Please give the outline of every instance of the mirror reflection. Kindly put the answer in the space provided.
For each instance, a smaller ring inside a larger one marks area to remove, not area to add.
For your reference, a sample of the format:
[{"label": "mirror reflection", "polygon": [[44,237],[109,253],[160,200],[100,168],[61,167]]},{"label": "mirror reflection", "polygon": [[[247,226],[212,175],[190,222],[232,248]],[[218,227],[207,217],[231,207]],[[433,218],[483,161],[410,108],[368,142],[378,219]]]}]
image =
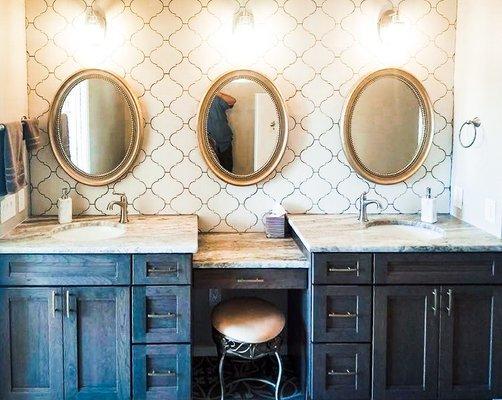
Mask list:
[{"label": "mirror reflection", "polygon": [[89,175],[101,175],[109,173],[118,167],[124,160],[133,141],[133,115],[126,98],[114,84],[107,80],[96,78],[89,78],[81,81],[71,89],[63,101],[58,120],[58,134],[63,153],[75,167]]},{"label": "mirror reflection", "polygon": [[410,86],[396,77],[389,76],[377,79],[366,87],[356,102],[353,111],[351,124],[352,144],[357,157],[368,170],[381,175],[393,174],[404,169],[414,160],[422,144],[424,133],[424,123],[420,101]]},{"label": "mirror reflection", "polygon": [[266,89],[254,80],[243,78],[239,78],[226,83],[216,94],[210,104],[207,115],[206,128],[207,137],[212,150],[220,166],[227,171],[237,175],[250,175],[264,167],[270,160],[276,150],[279,140],[279,116],[273,99]]}]

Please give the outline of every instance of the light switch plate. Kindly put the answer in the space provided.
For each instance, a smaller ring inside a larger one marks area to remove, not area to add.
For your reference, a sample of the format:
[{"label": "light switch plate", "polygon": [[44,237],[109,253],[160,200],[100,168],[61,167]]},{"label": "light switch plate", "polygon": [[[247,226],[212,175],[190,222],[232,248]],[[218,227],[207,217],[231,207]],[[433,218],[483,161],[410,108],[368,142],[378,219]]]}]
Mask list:
[{"label": "light switch plate", "polygon": [[0,205],[0,223],[4,223],[15,216],[16,214],[16,196],[15,194],[11,194],[6,196],[1,200]]},{"label": "light switch plate", "polygon": [[462,188],[459,186],[454,186],[453,189],[453,206],[458,209],[462,209],[463,207],[463,188]]},{"label": "light switch plate", "polygon": [[26,207],[27,191],[27,187],[23,187],[17,194],[17,200],[18,208],[18,212],[23,212]]},{"label": "light switch plate", "polygon": [[496,200],[488,198],[486,199],[485,200],[485,208],[484,212],[486,221],[492,224],[496,224],[497,208]]}]

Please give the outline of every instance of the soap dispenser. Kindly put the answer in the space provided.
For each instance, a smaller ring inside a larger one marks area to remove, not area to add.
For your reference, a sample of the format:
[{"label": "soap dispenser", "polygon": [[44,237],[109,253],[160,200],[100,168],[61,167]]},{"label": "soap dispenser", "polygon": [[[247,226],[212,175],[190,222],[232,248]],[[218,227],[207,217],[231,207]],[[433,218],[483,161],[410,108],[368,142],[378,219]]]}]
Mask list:
[{"label": "soap dispenser", "polygon": [[432,198],[431,193],[431,189],[429,186],[426,190],[426,196],[421,198],[421,221],[428,223],[433,223],[437,222],[437,211],[436,200]]},{"label": "soap dispenser", "polygon": [[62,192],[62,197],[58,199],[58,220],[60,224],[71,223],[72,221],[72,199],[68,195],[68,189],[64,188]]}]

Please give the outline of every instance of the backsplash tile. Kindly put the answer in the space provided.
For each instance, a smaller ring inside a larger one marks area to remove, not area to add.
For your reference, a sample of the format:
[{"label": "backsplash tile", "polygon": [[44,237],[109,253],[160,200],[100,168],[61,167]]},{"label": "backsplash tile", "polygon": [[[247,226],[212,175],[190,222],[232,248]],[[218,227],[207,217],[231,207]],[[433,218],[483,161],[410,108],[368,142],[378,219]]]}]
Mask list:
[{"label": "backsplash tile", "polygon": [[[441,212],[449,212],[450,173],[452,148],[453,82],[456,12],[456,0],[394,0],[404,18],[408,19],[415,33],[403,54],[388,52],[378,41],[376,22],[387,0],[249,0],[248,4],[255,16],[256,34],[251,43],[234,43],[232,35],[232,15],[239,3],[232,0],[118,0],[108,1],[26,0],[29,103],[29,114],[40,118],[42,129],[46,130],[49,107],[58,87],[69,75],[82,68],[93,67],[108,69],[124,77],[139,98],[146,122],[144,146],[132,171],[120,181],[105,187],[93,188],[75,182],[56,164],[45,134],[43,148],[31,157],[31,194],[33,215],[57,214],[56,203],[63,187],[70,188],[76,212],[84,214],[107,214],[106,205],[113,197],[113,190],[128,193],[130,213],[155,214],[198,213],[201,231],[262,231],[262,215],[280,200],[289,212],[324,213],[355,213],[355,200],[365,190],[370,190],[370,196],[381,200],[387,213],[414,213],[419,210],[420,198],[428,185],[438,198]],[[375,185],[360,179],[348,165],[341,146],[339,124],[344,102],[355,82],[368,72],[387,66],[400,66],[416,75],[429,91],[435,109],[435,137],[431,152],[424,166],[406,182],[390,186]],[[227,70],[242,67],[254,68],[272,78],[285,96],[290,117],[290,136],[285,156],[272,176],[260,184],[248,187],[233,187],[218,180],[206,167],[198,149],[195,129],[199,102],[212,80]],[[92,3],[101,7],[107,15],[107,39],[99,48],[88,47],[80,33],[85,8]]]}]

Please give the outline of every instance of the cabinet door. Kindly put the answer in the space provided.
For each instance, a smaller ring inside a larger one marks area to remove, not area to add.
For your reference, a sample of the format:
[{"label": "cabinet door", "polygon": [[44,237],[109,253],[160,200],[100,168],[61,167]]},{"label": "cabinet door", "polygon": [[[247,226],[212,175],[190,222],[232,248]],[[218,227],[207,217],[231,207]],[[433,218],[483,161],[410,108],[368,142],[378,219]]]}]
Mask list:
[{"label": "cabinet door", "polygon": [[0,398],[4,400],[11,399],[37,399],[58,400],[63,398],[63,348],[62,339],[61,290],[57,288],[12,288],[8,289],[0,289]]},{"label": "cabinet door", "polygon": [[65,313],[63,325],[64,329],[65,385],[66,399],[125,399],[130,398],[130,302],[129,289],[120,287],[94,288],[64,288]]},{"label": "cabinet door", "polygon": [[438,357],[439,325],[439,288],[424,286],[375,287],[374,301],[374,330],[373,363],[374,373],[373,392],[375,400],[386,399],[407,400],[432,399],[437,397]]},{"label": "cabinet door", "polygon": [[440,363],[439,382],[440,397],[446,399],[489,399],[502,397],[502,287],[480,286],[452,286],[443,288],[441,314]]}]

